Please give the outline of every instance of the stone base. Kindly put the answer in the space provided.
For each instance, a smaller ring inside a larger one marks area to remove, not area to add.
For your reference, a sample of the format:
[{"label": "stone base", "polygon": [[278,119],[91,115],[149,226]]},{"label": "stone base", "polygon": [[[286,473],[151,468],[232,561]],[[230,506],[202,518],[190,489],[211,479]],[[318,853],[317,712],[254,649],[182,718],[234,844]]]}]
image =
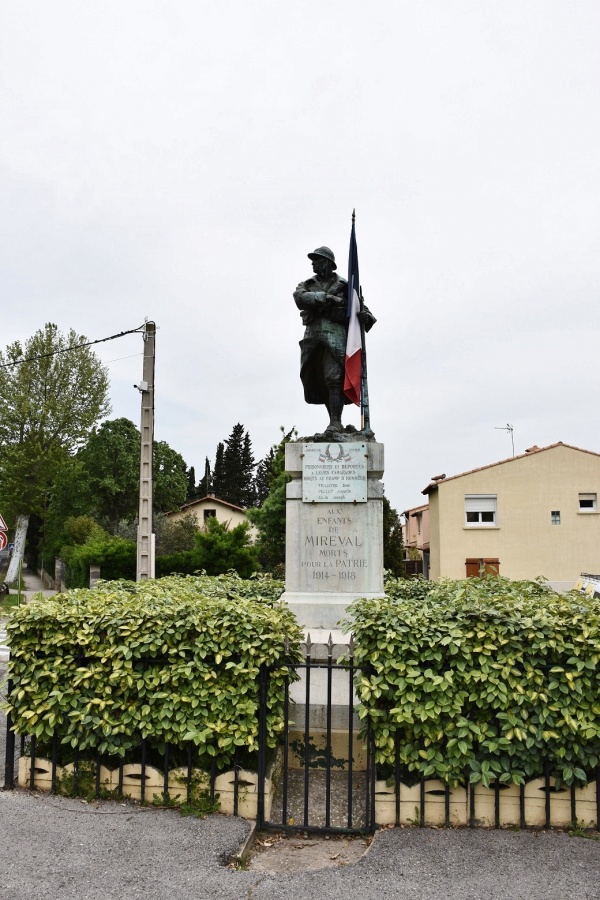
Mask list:
[{"label": "stone base", "polygon": [[362,441],[375,442],[376,440],[374,432],[370,429],[358,430],[352,426],[346,426],[342,431],[328,430],[308,436],[297,438],[297,443],[329,443],[327,442],[339,443],[358,442]]},{"label": "stone base", "polygon": [[370,599],[381,598],[385,596],[383,592],[371,593],[359,592],[355,593],[345,592],[314,592],[316,593],[286,591],[281,598],[295,615],[301,628],[310,631],[312,640],[312,633],[318,629],[328,630],[335,630],[340,620],[345,617],[349,606],[355,600],[362,597]]}]

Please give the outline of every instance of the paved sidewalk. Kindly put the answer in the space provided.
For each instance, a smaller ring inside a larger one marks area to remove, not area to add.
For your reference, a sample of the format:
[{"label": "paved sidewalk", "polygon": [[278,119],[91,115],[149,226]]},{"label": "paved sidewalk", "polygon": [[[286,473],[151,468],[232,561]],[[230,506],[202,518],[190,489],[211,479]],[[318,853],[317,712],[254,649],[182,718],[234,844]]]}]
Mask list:
[{"label": "paved sidewalk", "polygon": [[41,593],[45,596],[51,596],[57,593],[57,591],[48,589],[36,573],[32,572],[25,568],[22,573],[23,580],[25,584],[25,589],[23,593],[27,601],[37,593]]}]

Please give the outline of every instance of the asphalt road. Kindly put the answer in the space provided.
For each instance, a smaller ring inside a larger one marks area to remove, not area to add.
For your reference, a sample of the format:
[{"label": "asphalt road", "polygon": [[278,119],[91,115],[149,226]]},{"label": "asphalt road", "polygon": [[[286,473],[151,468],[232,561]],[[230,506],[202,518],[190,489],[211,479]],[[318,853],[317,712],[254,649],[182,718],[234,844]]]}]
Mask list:
[{"label": "asphalt road", "polygon": [[598,900],[600,896],[600,842],[560,834],[477,830],[392,829],[380,832],[363,858],[356,865],[291,874],[268,874],[230,869],[222,866],[239,848],[250,829],[247,821],[215,814],[203,820],[181,817],[178,812],[111,803],[85,804],[80,801],[18,791],[0,793],[0,897],[15,900],[67,900],[114,900],[142,898],[146,900],[218,900],[297,900],[303,898],[358,900],[405,898],[412,900],[556,900]]}]

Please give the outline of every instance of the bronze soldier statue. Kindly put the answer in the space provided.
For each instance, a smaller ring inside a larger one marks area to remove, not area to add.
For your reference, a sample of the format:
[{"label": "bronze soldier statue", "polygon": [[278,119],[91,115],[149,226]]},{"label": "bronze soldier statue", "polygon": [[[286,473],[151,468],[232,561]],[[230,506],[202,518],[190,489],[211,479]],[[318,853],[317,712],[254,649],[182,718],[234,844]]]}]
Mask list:
[{"label": "bronze soldier statue", "polygon": [[[305,400],[310,404],[324,404],[327,408],[330,420],[325,433],[336,434],[344,431],[341,420],[343,405],[351,402],[343,393],[347,327],[348,282],[337,274],[334,254],[328,247],[322,246],[307,255],[312,262],[314,276],[299,284],[294,293],[294,298],[305,326],[304,339],[300,341],[301,355],[301,365],[300,376],[303,384]],[[359,319],[367,332],[377,320],[366,307],[359,314]]]}]

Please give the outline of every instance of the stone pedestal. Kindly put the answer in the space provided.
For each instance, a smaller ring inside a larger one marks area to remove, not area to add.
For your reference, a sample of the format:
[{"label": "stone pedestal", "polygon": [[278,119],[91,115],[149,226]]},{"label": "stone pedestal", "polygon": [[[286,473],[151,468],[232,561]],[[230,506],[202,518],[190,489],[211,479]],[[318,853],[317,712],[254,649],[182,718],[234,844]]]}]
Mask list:
[{"label": "stone pedestal", "polygon": [[[354,443],[313,445],[298,442],[286,444],[286,469],[293,477],[287,488],[286,517],[286,589],[283,597],[305,630],[318,629],[334,630],[351,602],[360,597],[383,597],[383,536],[382,513],[384,454],[384,444],[358,441]],[[318,461],[322,456],[322,463],[305,469],[305,477],[312,485],[303,484],[303,462],[306,454]],[[320,481],[319,491],[315,492],[314,481],[318,474]],[[360,500],[339,500],[347,495],[360,497]],[[315,447],[322,447],[321,457],[315,453]],[[333,499],[326,499],[328,491]],[[366,474],[366,491],[363,486]],[[319,500],[306,498],[318,496]]]}]

